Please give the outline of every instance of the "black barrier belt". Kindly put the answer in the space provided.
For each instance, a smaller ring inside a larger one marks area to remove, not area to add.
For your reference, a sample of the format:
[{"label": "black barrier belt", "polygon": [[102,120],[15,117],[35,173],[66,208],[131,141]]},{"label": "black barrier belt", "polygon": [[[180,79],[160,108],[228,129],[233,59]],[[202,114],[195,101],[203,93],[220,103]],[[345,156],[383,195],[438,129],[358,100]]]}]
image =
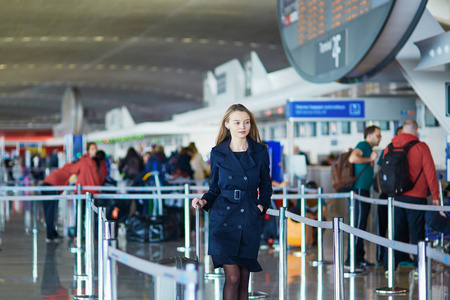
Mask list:
[{"label": "black barrier belt", "polygon": [[344,231],[376,244],[386,247],[391,248],[398,251],[415,255],[418,255],[417,245],[414,245],[384,238],[379,236],[365,231],[360,229],[354,228],[342,222],[339,222],[339,227]]}]

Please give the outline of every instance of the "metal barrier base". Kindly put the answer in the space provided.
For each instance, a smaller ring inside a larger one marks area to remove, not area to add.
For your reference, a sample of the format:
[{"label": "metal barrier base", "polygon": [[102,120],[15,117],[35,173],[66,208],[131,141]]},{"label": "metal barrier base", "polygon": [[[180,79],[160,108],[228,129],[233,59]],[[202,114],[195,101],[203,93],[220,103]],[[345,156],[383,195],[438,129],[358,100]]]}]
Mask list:
[{"label": "metal barrier base", "polygon": [[71,253],[84,253],[84,249],[82,248],[71,247],[70,250]]},{"label": "metal barrier base", "polygon": [[333,262],[329,261],[321,260],[323,261],[313,261],[309,262],[309,265],[315,267],[325,265],[333,264]]},{"label": "metal barrier base", "polygon": [[177,251],[179,252],[183,252],[192,251],[192,248],[181,247],[177,247]]},{"label": "metal barrier base", "polygon": [[254,291],[249,293],[249,299],[259,299],[268,298],[269,296],[269,294],[262,292],[256,292]]},{"label": "metal barrier base", "polygon": [[308,253],[299,251],[295,251],[291,254],[294,254],[292,255],[298,257],[302,257],[306,256],[306,254]]},{"label": "metal barrier base", "polygon": [[361,274],[363,272],[359,272],[355,271],[356,272],[344,272],[344,278],[350,278],[355,277]]},{"label": "metal barrier base", "polygon": [[87,299],[99,299],[98,295],[75,295],[70,299],[76,300],[81,299],[79,300],[84,299],[82,300]]},{"label": "metal barrier base", "polygon": [[204,278],[207,279],[220,279],[225,277],[225,275],[224,274],[216,273],[205,273]]},{"label": "metal barrier base", "polygon": [[76,275],[73,275],[73,279],[76,280],[84,280],[84,281],[88,279],[88,276],[86,274],[82,274],[78,275],[74,274]]},{"label": "metal barrier base", "polygon": [[378,288],[374,290],[375,293],[388,295],[395,294],[406,294],[410,291],[408,289],[399,287],[381,287],[383,288]]}]

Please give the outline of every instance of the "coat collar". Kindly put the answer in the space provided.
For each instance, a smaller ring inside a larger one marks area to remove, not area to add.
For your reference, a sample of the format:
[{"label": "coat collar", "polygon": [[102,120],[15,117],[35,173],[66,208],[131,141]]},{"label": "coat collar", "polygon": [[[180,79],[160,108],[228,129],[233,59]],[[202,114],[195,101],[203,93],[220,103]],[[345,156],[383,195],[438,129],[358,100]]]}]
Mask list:
[{"label": "coat collar", "polygon": [[222,153],[226,156],[222,162],[222,167],[232,170],[238,170],[245,173],[245,171],[255,166],[256,164],[252,156],[256,152],[258,152],[259,148],[264,146],[249,138],[247,138],[248,145],[248,149],[242,158],[239,161],[229,147],[230,139],[224,141],[215,147],[217,151]]}]

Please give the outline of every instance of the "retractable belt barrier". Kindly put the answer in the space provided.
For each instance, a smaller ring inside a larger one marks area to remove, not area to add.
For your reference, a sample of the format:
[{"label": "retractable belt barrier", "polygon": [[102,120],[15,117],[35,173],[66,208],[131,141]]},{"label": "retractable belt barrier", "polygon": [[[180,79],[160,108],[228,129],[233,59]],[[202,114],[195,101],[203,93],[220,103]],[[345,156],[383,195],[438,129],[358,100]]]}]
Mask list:
[{"label": "retractable belt barrier", "polygon": [[[138,271],[154,276],[161,280],[167,279],[185,285],[184,299],[194,300],[195,299],[204,299],[204,288],[203,283],[204,277],[203,270],[203,266],[199,264],[197,270],[195,264],[190,263],[186,265],[186,270],[175,269],[172,267],[163,266],[137,257],[117,249],[117,241],[115,235],[115,222],[106,220],[105,208],[97,207],[91,201],[93,210],[98,212],[99,216],[99,237],[101,237],[103,242],[98,242],[98,278],[99,282],[98,287],[98,299],[113,300],[117,299],[117,283],[116,262],[119,262]],[[196,256],[198,263],[200,256],[200,237],[199,206],[196,210]]]},{"label": "retractable belt barrier", "polygon": [[[288,199],[300,199],[302,203],[301,215],[297,215],[286,211],[285,206],[277,210],[270,209],[266,212],[270,215],[279,217],[280,235],[280,273],[279,291],[280,299],[286,299],[286,251],[287,247],[286,234],[286,222],[287,218],[321,229],[333,229],[334,234],[333,241],[334,250],[335,286],[335,299],[344,299],[343,280],[343,245],[342,233],[345,232],[379,245],[386,247],[391,251],[395,250],[419,256],[419,299],[428,300],[431,296],[431,289],[427,288],[431,283],[428,259],[433,259],[444,264],[450,265],[450,256],[432,248],[424,242],[420,242],[419,245],[413,245],[393,240],[393,206],[410,209],[432,211],[450,211],[450,207],[410,204],[394,200],[392,197],[386,200],[367,198],[353,193],[338,193],[322,194],[320,189],[308,189],[309,192],[319,192],[315,194],[305,194],[306,189],[303,187],[295,189],[289,189],[290,192],[297,192],[297,194],[287,194],[288,188],[283,188],[283,194],[274,194],[271,199],[280,199],[284,202]],[[103,191],[157,191],[179,191],[184,189],[184,194],[97,194],[93,196],[89,193],[84,195],[39,196],[35,195],[23,196],[0,196],[0,200],[22,200],[33,201],[63,199],[74,199],[79,200],[84,199],[92,205],[86,205],[86,236],[88,231],[93,232],[92,216],[94,212],[99,213],[99,231],[104,230],[99,237],[104,236],[106,241],[102,248],[105,264],[101,269],[112,271],[108,274],[114,275],[112,266],[116,260],[122,263],[132,261],[141,267],[143,262],[134,259],[128,254],[114,248],[112,232],[105,217],[104,208],[97,208],[93,203],[93,199],[185,199],[185,208],[188,212],[190,208],[190,200],[202,194],[190,194],[191,189],[199,190],[208,188],[204,186],[190,186],[186,183],[184,187],[152,187],[138,188],[82,187],[85,189]],[[387,239],[356,228],[352,224],[348,225],[342,222],[342,218],[336,218],[331,222],[306,218],[304,214],[304,199],[317,199],[350,198],[352,207],[354,199],[372,204],[388,206],[389,221],[389,229],[390,233]],[[74,190],[74,186],[62,187],[5,187],[0,187],[0,193],[7,191],[20,191],[27,192],[47,190]],[[181,278],[179,282],[189,284],[201,283],[192,270],[184,272],[175,270],[173,277],[176,281]],[[102,297],[109,299],[114,299],[114,292],[105,289]],[[104,271],[104,287],[112,284],[114,278],[105,278],[109,275]],[[86,252],[91,252],[87,249],[93,245],[93,239],[90,235],[86,242]],[[190,248],[190,240],[185,237],[185,247]],[[392,282],[393,272],[389,271],[389,282]],[[151,270],[163,270],[152,266]],[[390,283],[388,289],[394,288]],[[82,191],[79,185],[78,192]],[[86,266],[87,271],[92,271]],[[86,255],[85,260],[89,259]],[[302,193],[298,193],[299,189]]]}]

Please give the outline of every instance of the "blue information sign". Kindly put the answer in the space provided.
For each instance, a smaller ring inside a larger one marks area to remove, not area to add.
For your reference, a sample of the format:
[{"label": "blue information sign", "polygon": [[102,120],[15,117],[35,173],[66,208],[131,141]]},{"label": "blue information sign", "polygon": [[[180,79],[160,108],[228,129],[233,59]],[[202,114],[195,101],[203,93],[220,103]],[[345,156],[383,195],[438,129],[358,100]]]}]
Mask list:
[{"label": "blue information sign", "polygon": [[84,136],[82,135],[73,135],[73,154],[72,161],[76,161],[77,160],[82,156],[84,149],[84,144],[83,140]]},{"label": "blue information sign", "polygon": [[299,101],[287,102],[286,113],[286,118],[336,118],[357,119],[361,119],[365,118],[365,104],[363,100],[340,100],[338,101]]}]

